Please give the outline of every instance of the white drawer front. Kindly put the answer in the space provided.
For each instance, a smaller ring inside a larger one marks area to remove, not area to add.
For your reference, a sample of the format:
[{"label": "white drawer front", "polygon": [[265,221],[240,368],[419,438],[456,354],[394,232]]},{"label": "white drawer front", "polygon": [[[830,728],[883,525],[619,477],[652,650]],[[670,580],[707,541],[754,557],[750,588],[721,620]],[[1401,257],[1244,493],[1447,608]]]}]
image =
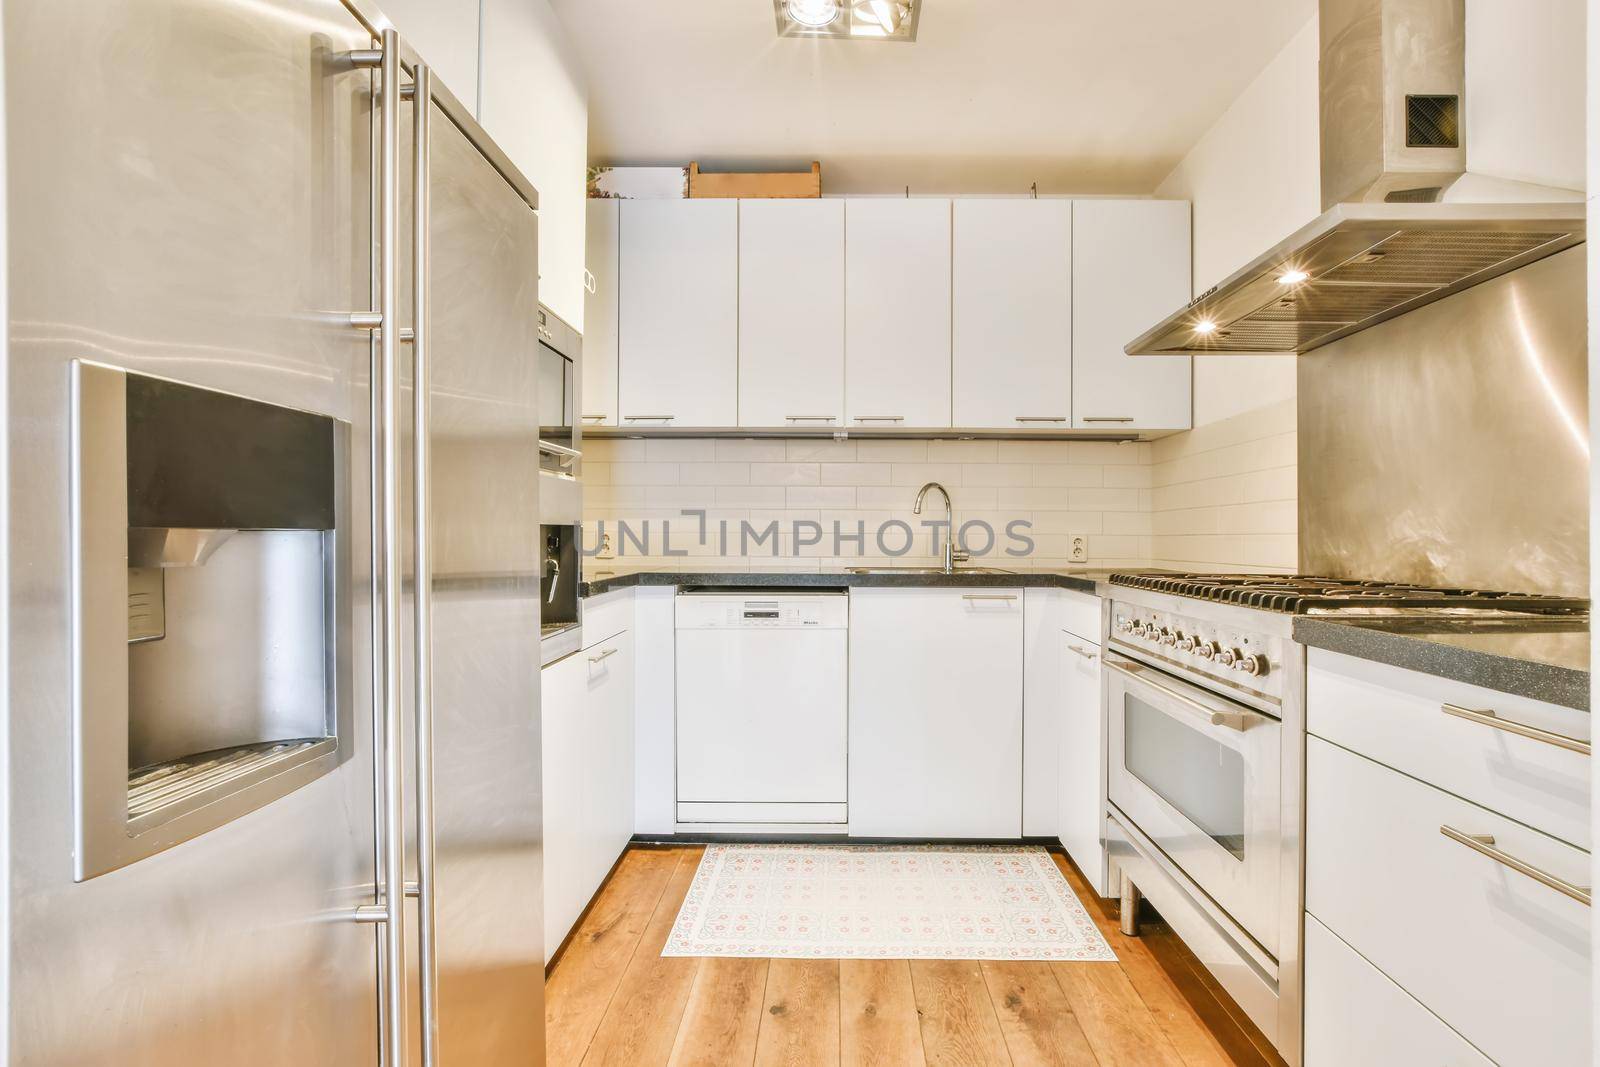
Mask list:
[{"label": "white drawer front", "polygon": [[1591,848],[1589,789],[1590,757],[1545,741],[1533,739],[1443,711],[1445,705],[1475,711],[1493,711],[1500,719],[1587,741],[1590,727],[1589,714],[1312,648],[1307,681],[1308,731],[1585,849]]},{"label": "white drawer front", "polygon": [[1305,924],[1305,1035],[1304,1067],[1418,1067],[1492,1067],[1492,1062],[1316,920],[1308,917]]},{"label": "white drawer front", "polygon": [[584,600],[582,604],[583,647],[587,649],[597,643],[614,637],[618,634],[633,629],[633,590],[629,588],[606,593]]},{"label": "white drawer front", "polygon": [[1442,834],[1441,826],[1494,837],[1496,848],[1572,883],[1588,882],[1589,854],[1314,737],[1307,746],[1306,911],[1489,1057],[1506,1067],[1574,1065],[1590,1063],[1589,907]]},{"label": "white drawer front", "polygon": [[1062,597],[1061,629],[1097,647],[1101,640],[1101,599],[1095,595],[1064,589]]}]

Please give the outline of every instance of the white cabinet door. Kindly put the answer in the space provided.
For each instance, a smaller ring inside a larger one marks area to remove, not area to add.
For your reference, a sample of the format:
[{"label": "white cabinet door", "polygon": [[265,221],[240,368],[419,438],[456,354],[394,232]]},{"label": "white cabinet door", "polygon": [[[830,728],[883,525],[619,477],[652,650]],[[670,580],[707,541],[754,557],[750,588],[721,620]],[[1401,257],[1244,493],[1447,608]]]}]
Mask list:
[{"label": "white cabinet door", "polygon": [[621,203],[619,318],[619,400],[621,425],[656,427],[729,427],[737,425],[738,203],[734,200],[628,200]]},{"label": "white cabinet door", "polygon": [[739,425],[750,427],[785,427],[799,429],[844,425],[844,200],[742,200],[739,201]]},{"label": "white cabinet door", "polygon": [[1191,299],[1190,203],[1183,201],[1135,200],[1079,200],[1073,202],[1073,401],[1073,427],[1086,430],[1188,429],[1192,421],[1192,370],[1190,357],[1126,356],[1126,343]]},{"label": "white cabinet door", "polygon": [[1072,352],[1072,202],[1067,200],[994,199],[956,199],[953,206],[952,375],[954,388],[953,425],[961,428],[1065,429],[1071,426]]},{"label": "white cabinet door", "polygon": [[1028,588],[1024,596],[1025,645],[1024,649],[1023,798],[1023,832],[1025,836],[1057,837],[1060,806],[1058,790],[1060,751],[1058,736],[1061,673],[1060,666],[1065,590],[1048,588]]},{"label": "white cabinet door", "polygon": [[587,425],[617,425],[618,319],[618,273],[620,200],[594,199],[587,202],[586,265],[592,288],[586,295],[581,360],[581,419]]},{"label": "white cabinet door", "polygon": [[471,108],[477,96],[480,32],[480,0],[386,0],[383,10],[407,44],[411,46],[454,94]]},{"label": "white cabinet door", "polygon": [[1448,834],[1463,834],[1515,861],[1575,885],[1588,884],[1591,859],[1589,853],[1313,736],[1306,744],[1306,911],[1492,1060],[1507,1067],[1575,1067],[1592,1064],[1590,907]]},{"label": "white cabinet door", "polygon": [[586,676],[584,746],[580,757],[584,782],[583,796],[584,856],[583,903],[587,905],[633,835],[634,811],[633,689],[634,685],[632,633],[623,632],[588,647],[579,654]]},{"label": "white cabinet door", "polygon": [[862,428],[949,427],[951,418],[950,307],[951,294],[950,201],[939,199],[884,199],[854,199],[846,201],[845,299],[846,414],[849,425]]},{"label": "white cabinet door", "polygon": [[585,858],[583,823],[583,739],[585,715],[586,662],[574,655],[546,667],[541,674],[542,773],[544,832],[544,946],[546,963],[558,949],[587,901],[581,890]]},{"label": "white cabinet door", "polygon": [[1442,1067],[1492,1067],[1489,1060],[1314,918],[1305,917],[1305,998],[1304,1067],[1413,1067],[1424,1064]]},{"label": "white cabinet door", "polygon": [[851,590],[850,669],[850,831],[853,836],[932,838],[1015,838],[1021,835],[1023,593],[1022,589],[870,589]]},{"label": "white cabinet door", "polygon": [[1058,722],[1060,812],[1057,820],[1060,843],[1098,894],[1108,895],[1106,855],[1103,842],[1106,808],[1105,753],[1098,644],[1064,630],[1057,635],[1060,644],[1060,714]]}]

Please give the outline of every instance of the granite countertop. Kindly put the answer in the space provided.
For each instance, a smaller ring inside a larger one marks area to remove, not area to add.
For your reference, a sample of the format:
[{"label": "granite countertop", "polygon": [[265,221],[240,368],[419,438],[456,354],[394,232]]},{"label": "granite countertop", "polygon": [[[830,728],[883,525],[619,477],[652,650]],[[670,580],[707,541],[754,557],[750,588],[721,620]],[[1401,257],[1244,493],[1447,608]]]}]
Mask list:
[{"label": "granite countertop", "polygon": [[1590,709],[1589,621],[1582,617],[1541,617],[1510,619],[1345,618],[1302,616],[1293,621],[1294,640],[1306,645],[1584,711]]},{"label": "granite countertop", "polygon": [[997,587],[1018,588],[1064,588],[1094,594],[1098,583],[1114,572],[1106,569],[1076,569],[1054,572],[1027,572],[1001,573],[964,570],[958,567],[955,573],[908,573],[788,572],[782,571],[744,572],[644,571],[617,575],[584,583],[580,590],[582,597],[596,596],[614,590],[639,586],[719,586],[745,588],[884,587],[891,588],[939,587],[970,588]]}]

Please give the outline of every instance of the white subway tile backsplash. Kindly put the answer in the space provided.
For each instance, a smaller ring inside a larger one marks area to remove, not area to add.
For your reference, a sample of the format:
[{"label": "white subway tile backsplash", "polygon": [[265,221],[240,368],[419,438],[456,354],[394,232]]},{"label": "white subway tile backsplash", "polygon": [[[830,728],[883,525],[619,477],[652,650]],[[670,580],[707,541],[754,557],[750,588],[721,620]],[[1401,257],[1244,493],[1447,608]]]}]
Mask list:
[{"label": "white subway tile backsplash", "polygon": [[[926,523],[943,523],[943,500],[936,495],[920,517],[911,511],[917,488],[937,480],[951,492],[957,525],[982,522],[995,531],[996,544],[983,558],[988,564],[1022,570],[1049,570],[1084,564],[1069,559],[1072,537],[1089,538],[1089,565],[1107,567],[1165,566],[1197,570],[1293,570],[1297,556],[1295,409],[1292,400],[1152,442],[1008,440],[793,439],[590,439],[585,442],[585,519],[613,523],[620,518],[651,527],[655,541],[642,554],[631,546],[603,562],[603,569],[832,570],[874,559],[905,565],[936,564],[938,536]],[[1023,523],[1035,546],[1027,557],[1006,556],[1008,523]],[[681,516],[684,509],[708,509],[704,543],[698,518]],[[967,540],[982,549],[983,528],[971,526]],[[666,556],[661,536],[670,526],[671,549],[687,554]],[[905,525],[888,529],[881,545],[876,534],[889,521]],[[835,543],[835,523],[845,536]]]}]

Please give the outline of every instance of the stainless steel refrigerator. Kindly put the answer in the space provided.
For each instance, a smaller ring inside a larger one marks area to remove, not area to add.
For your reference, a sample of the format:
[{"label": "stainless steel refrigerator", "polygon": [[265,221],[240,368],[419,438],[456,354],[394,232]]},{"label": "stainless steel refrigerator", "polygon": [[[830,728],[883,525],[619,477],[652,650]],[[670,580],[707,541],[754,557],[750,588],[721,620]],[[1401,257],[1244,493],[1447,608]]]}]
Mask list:
[{"label": "stainless steel refrigerator", "polygon": [[366,0],[9,0],[3,10],[7,232],[5,865],[5,1052],[10,1064],[542,1064],[536,191]]}]

